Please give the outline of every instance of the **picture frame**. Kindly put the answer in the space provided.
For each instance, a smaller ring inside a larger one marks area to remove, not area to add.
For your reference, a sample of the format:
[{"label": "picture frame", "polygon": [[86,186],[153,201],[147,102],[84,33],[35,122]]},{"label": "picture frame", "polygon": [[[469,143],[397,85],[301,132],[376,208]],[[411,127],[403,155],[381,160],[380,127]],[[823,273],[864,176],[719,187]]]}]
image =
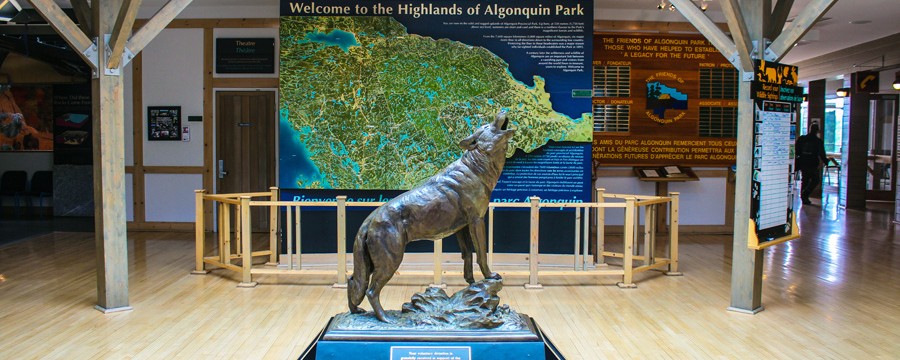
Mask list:
[{"label": "picture frame", "polygon": [[149,141],[182,141],[181,130],[181,106],[149,106],[147,109],[147,133]]}]

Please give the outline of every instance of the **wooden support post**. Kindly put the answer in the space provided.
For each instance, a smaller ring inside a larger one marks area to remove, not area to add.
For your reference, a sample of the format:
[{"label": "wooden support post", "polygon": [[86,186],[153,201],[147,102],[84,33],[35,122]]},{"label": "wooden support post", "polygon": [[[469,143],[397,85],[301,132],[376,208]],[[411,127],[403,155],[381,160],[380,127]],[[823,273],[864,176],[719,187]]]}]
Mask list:
[{"label": "wooden support post", "polygon": [[739,104],[737,152],[737,167],[735,189],[735,219],[733,239],[731,289],[731,304],[728,310],[745,313],[754,314],[763,310],[761,303],[763,257],[763,251],[747,248],[749,232],[755,230],[749,228],[750,210],[750,192],[752,165],[754,104],[750,94],[751,82],[739,82]]},{"label": "wooden support post", "polygon": [[[106,313],[126,310],[130,310],[128,291],[128,252],[126,224],[124,156],[125,152],[124,109],[124,84],[121,76],[109,76],[102,71],[97,71],[97,77],[92,80],[94,146],[93,151],[95,226],[95,235],[98,258],[98,303],[96,308]],[[111,33],[122,0],[97,1],[92,7],[94,23],[92,28],[100,34]],[[106,43],[102,36],[94,35],[98,40],[98,49],[105,49]],[[106,67],[106,60],[104,56],[99,56],[98,70]],[[88,38],[76,27],[72,31],[80,35],[75,37],[83,41]],[[81,52],[87,44],[81,43],[77,49]],[[63,34],[63,38],[69,38],[72,34]]]},{"label": "wooden support post", "polygon": [[332,287],[339,288],[346,288],[347,284],[346,255],[347,255],[346,242],[346,203],[347,197],[343,195],[336,197],[337,203],[337,275],[336,282]]},{"label": "wooden support post", "polygon": [[287,206],[285,210],[285,239],[287,246],[286,257],[287,255],[287,267],[290,271],[294,269],[294,262],[293,255],[294,251],[293,246],[294,241],[293,230],[293,225],[294,221],[291,207]]},{"label": "wooden support post", "polygon": [[294,212],[295,214],[294,224],[295,228],[294,245],[297,256],[296,261],[296,265],[297,269],[302,269],[302,250],[301,245],[302,241],[301,230],[302,219],[301,218],[301,206],[295,206]]},{"label": "wooden support post", "polygon": [[443,240],[444,239],[433,241],[434,250],[433,253],[433,282],[430,287],[446,288],[446,286],[442,280],[442,274]]},{"label": "wooden support post", "polygon": [[205,237],[203,205],[203,197],[206,191],[204,190],[195,190],[195,268],[190,274],[206,274],[209,272],[205,268],[203,259],[205,251]]},{"label": "wooden support post", "polygon": [[[128,294],[127,236],[126,229],[125,184],[124,108],[124,88],[121,73],[121,64],[111,63],[104,50],[109,46],[106,35],[114,33],[125,0],[95,0],[90,3],[91,20],[89,36],[80,28],[51,0],[29,0],[32,5],[95,72],[92,82],[94,204],[95,210],[95,236],[98,265],[97,271],[98,301],[96,308],[106,313],[130,310]],[[178,7],[166,5],[164,9],[179,10],[167,12],[167,17],[159,17],[159,30],[163,28],[192,0],[170,0],[177,3]],[[81,19],[86,20],[87,2],[78,0],[74,4]],[[156,36],[157,32],[146,32],[144,39],[144,45]],[[136,0],[128,0],[128,14]],[[141,50],[132,48],[135,55]]]},{"label": "wooden support post", "polygon": [[587,270],[589,261],[589,249],[590,237],[589,233],[590,217],[590,207],[585,207],[583,211],[584,211],[583,220],[583,230],[582,230],[584,242],[583,243],[582,270]]},{"label": "wooden support post", "polygon": [[220,204],[222,211],[219,216],[223,218],[222,226],[219,230],[223,237],[223,245],[220,249],[220,254],[223,263],[230,264],[231,258],[232,239],[231,230],[231,205],[226,203],[222,203]]},{"label": "wooden support post", "polygon": [[[595,246],[596,250],[594,257],[595,264],[600,265],[605,265],[605,259],[603,253],[605,250],[605,214],[606,208],[602,207],[597,207],[596,220],[596,244]],[[605,202],[604,194],[605,190],[604,188],[596,188],[596,201],[599,205]]]},{"label": "wooden support post", "polygon": [[235,210],[233,215],[237,218],[234,221],[235,228],[234,233],[234,249],[235,255],[240,256],[243,248],[242,245],[244,232],[242,230],[243,225],[242,218],[241,209],[240,205],[235,205]]},{"label": "wooden support post", "polygon": [[669,195],[671,198],[669,219],[670,217],[669,233],[670,237],[669,252],[670,261],[666,275],[675,276],[680,276],[683,274],[678,271],[678,252],[679,230],[679,192],[670,192]]},{"label": "wooden support post", "polygon": [[253,282],[251,273],[252,265],[252,248],[250,218],[250,204],[251,196],[241,196],[240,201],[241,205],[239,210],[240,218],[239,223],[241,224],[240,228],[242,266],[242,280],[237,287],[248,288],[252,288],[257,286],[257,282]]},{"label": "wooden support post", "polygon": [[636,198],[626,198],[625,217],[623,243],[623,271],[624,269],[623,281],[616,284],[621,288],[635,288],[636,286],[633,282],[633,269],[634,247],[636,244],[635,218],[636,212],[635,203]]},{"label": "wooden support post", "polygon": [[573,261],[573,270],[578,271],[579,258],[580,254],[580,223],[582,219],[582,215],[579,208],[574,208],[575,219],[574,224],[574,238]]},{"label": "wooden support post", "polygon": [[[278,227],[278,211],[279,207],[274,205],[269,207],[269,238],[270,258],[266,265],[273,266],[277,265],[279,252],[278,249],[277,233]],[[276,187],[270,187],[270,201],[279,201],[279,189]]]},{"label": "wooden support post", "polygon": [[652,222],[656,220],[653,219],[652,212],[653,205],[648,205],[643,207],[644,217],[644,230],[643,241],[644,245],[643,247],[644,257],[643,264],[648,265],[652,264],[652,255],[650,251],[652,250],[651,238],[653,230],[652,229]]},{"label": "wooden support post", "polygon": [[530,239],[529,262],[529,282],[524,285],[525,289],[542,289],[542,285],[538,284],[538,270],[539,236],[539,213],[540,197],[530,197],[530,201],[531,205],[530,210]]}]

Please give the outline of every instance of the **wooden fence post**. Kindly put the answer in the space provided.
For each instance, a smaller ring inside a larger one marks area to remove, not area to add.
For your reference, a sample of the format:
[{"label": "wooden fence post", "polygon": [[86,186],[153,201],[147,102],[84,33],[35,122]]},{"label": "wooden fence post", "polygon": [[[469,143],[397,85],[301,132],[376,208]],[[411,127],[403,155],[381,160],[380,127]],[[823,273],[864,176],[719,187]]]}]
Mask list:
[{"label": "wooden fence post", "polygon": [[242,264],[242,280],[237,287],[252,288],[257,286],[257,282],[253,282],[251,273],[252,263],[252,248],[250,218],[250,207],[249,203],[251,198],[250,196],[240,196],[240,207],[239,211],[240,217],[240,237]]},{"label": "wooden fence post", "polygon": [[337,203],[337,267],[336,282],[332,287],[339,288],[346,288],[347,284],[346,255],[347,255],[346,240],[346,204],[347,196],[341,195],[336,197]]},{"label": "wooden fence post", "polygon": [[539,241],[539,214],[540,198],[535,196],[529,198],[531,203],[530,212],[530,240],[529,263],[529,282],[523,286],[527,289],[542,289],[542,285],[538,284],[538,263]]},{"label": "wooden fence post", "polygon": [[204,218],[203,205],[203,197],[205,193],[205,190],[195,190],[195,268],[190,274],[206,274],[209,272],[204,268],[205,240]]}]

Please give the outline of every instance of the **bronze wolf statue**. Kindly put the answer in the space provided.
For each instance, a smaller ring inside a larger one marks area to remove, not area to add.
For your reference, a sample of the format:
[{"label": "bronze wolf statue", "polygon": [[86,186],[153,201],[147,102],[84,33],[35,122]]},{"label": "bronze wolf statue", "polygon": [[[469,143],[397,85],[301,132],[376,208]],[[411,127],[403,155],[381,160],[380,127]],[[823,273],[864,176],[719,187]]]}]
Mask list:
[{"label": "bronze wolf statue", "polygon": [[348,282],[348,296],[349,308],[352,313],[365,313],[359,306],[364,296],[368,298],[376,317],[381,321],[389,322],[379,298],[382,289],[397,270],[403,258],[406,245],[410,242],[418,240],[439,240],[455,233],[459,242],[464,262],[464,277],[468,283],[473,283],[472,246],[474,248],[482,275],[486,278],[500,279],[499,275],[490,271],[486,259],[486,243],[483,217],[489,205],[489,198],[503,170],[508,143],[516,130],[507,128],[508,122],[505,111],[501,111],[492,122],[481,126],[470,136],[460,141],[459,146],[466,151],[461,157],[417,187],[398,196],[378,208],[367,217],[361,226],[356,237],[353,250],[354,271]]}]

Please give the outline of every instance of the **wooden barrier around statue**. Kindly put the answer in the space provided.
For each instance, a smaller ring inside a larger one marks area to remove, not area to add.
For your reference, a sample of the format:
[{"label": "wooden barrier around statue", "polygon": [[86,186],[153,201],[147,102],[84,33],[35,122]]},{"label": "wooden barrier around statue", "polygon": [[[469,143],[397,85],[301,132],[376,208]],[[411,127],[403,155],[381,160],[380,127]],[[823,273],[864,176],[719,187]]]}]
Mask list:
[{"label": "wooden barrier around statue", "polygon": [[[488,262],[494,266],[494,210],[501,208],[529,209],[530,215],[529,251],[526,262],[504,264],[504,268],[496,270],[502,275],[529,276],[525,288],[541,288],[539,278],[543,276],[611,276],[622,277],[617,286],[624,288],[636,287],[633,281],[634,274],[650,270],[663,270],[668,275],[682,275],[678,270],[678,229],[679,193],[670,191],[669,196],[649,196],[606,193],[604,189],[597,189],[596,202],[582,203],[541,203],[539,198],[533,196],[528,203],[491,203],[487,214],[488,228]],[[279,189],[274,187],[268,192],[225,194],[206,194],[205,190],[196,190],[196,260],[194,274],[207,274],[209,266],[233,271],[241,275],[240,287],[256,287],[253,275],[335,275],[334,287],[346,287],[348,273],[346,214],[347,208],[378,207],[384,202],[348,202],[345,195],[332,202],[306,202],[278,201]],[[316,255],[325,266],[304,265],[301,247],[301,210],[306,207],[334,208],[337,216],[337,253]],[[575,208],[575,234],[572,255],[539,255],[539,220],[541,208]],[[432,270],[399,269],[395,275],[433,276],[433,286],[443,286],[443,275],[461,275],[462,271],[442,269],[447,261],[444,257],[441,240],[435,242]],[[250,207],[265,207],[269,209],[268,249],[254,251]],[[607,209],[621,209],[625,215],[622,227],[622,252],[606,251],[606,213]],[[210,249],[206,248],[203,207],[205,201],[213,203],[219,214],[216,223],[217,245]],[[661,206],[668,210],[668,249],[664,257],[656,257],[658,227],[657,217]],[[540,256],[572,257],[572,270],[560,270],[558,266],[539,266]],[[580,241],[588,236],[591,219],[596,220],[595,255],[589,254],[589,241]],[[621,269],[606,263],[606,258],[621,259]],[[268,256],[266,264],[253,265],[253,258]],[[279,250],[278,233],[284,234],[286,246]],[[283,211],[286,219],[279,228],[278,214]],[[515,254],[497,254],[512,258],[516,258]],[[643,212],[643,231],[639,230]]]}]

